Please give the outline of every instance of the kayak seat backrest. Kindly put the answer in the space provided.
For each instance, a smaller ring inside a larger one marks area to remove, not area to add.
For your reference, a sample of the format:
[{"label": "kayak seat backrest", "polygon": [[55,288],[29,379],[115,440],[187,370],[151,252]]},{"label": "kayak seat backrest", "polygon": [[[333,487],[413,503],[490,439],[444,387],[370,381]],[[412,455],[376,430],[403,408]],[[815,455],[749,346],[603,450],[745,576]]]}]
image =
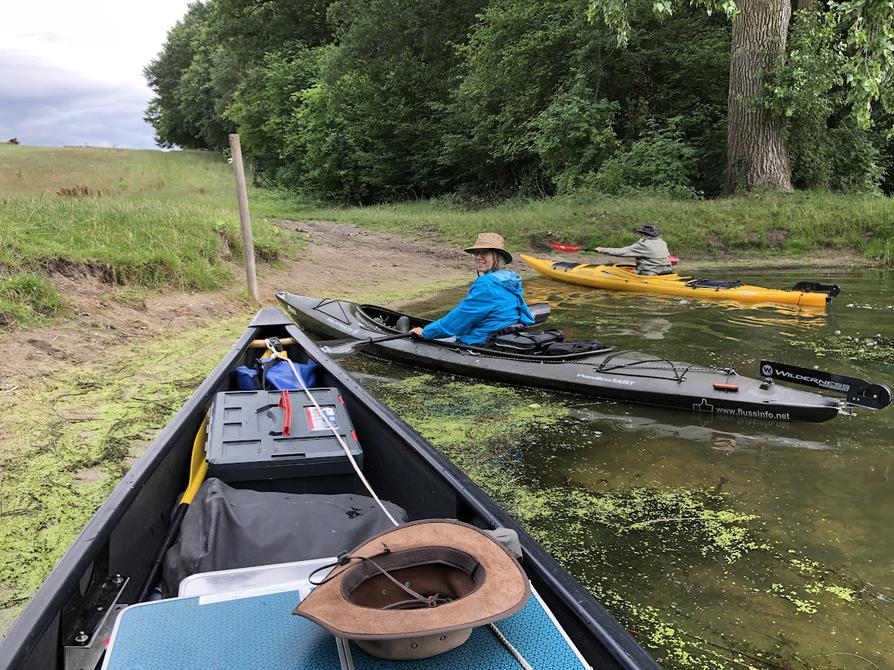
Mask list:
[{"label": "kayak seat backrest", "polygon": [[742,281],[728,280],[696,279],[686,282],[686,286],[692,288],[730,289],[739,287],[744,285]]},{"label": "kayak seat backrest", "polygon": [[[528,306],[534,318],[534,325],[539,325],[546,321],[549,316],[551,309],[548,303],[535,303]],[[526,329],[530,326],[520,323],[516,323],[505,327],[493,334],[493,337],[515,333]],[[409,332],[400,329],[400,324],[396,328],[402,332]]]},{"label": "kayak seat backrest", "polygon": [[552,269],[557,270],[561,270],[566,271],[574,269],[581,265],[580,263],[572,262],[556,262],[552,264]]},{"label": "kayak seat backrest", "polygon": [[516,332],[497,334],[492,341],[492,346],[498,350],[521,352],[528,354],[536,353],[543,350],[546,345],[562,341],[564,337],[563,332],[556,330],[520,330]]},{"label": "kayak seat backrest", "polygon": [[805,281],[796,283],[790,290],[792,291],[807,292],[815,292],[826,293],[831,298],[836,297],[840,292],[840,287],[837,285],[828,285],[815,282]]},{"label": "kayak seat backrest", "polygon": [[534,324],[536,325],[545,322],[551,313],[551,309],[549,303],[535,303],[528,306],[534,318]]}]

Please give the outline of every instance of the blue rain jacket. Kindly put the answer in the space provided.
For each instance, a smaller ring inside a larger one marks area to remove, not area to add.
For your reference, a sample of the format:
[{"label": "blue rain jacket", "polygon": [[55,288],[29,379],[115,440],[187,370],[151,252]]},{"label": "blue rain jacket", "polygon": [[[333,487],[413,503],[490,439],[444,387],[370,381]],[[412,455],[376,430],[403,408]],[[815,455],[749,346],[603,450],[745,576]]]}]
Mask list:
[{"label": "blue rain jacket", "polygon": [[472,285],[467,295],[456,307],[443,317],[427,325],[423,330],[423,338],[428,339],[438,339],[450,337],[456,337],[459,342],[470,345],[479,345],[485,343],[492,334],[508,326],[518,323],[529,325],[534,324],[534,319],[523,298],[522,281],[519,275],[511,271],[502,269],[479,276]]}]

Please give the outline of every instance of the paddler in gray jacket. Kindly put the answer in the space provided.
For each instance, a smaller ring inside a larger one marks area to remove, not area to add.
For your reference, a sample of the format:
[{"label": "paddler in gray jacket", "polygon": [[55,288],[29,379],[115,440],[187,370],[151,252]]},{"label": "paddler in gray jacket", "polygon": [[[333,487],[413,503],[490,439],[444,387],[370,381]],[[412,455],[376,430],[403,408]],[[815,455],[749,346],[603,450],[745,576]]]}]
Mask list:
[{"label": "paddler in gray jacket", "polygon": [[667,244],[660,238],[661,234],[657,226],[650,224],[642,224],[634,231],[642,236],[640,240],[630,245],[618,248],[596,247],[596,252],[617,256],[632,257],[636,258],[636,273],[642,275],[663,275],[672,273]]}]

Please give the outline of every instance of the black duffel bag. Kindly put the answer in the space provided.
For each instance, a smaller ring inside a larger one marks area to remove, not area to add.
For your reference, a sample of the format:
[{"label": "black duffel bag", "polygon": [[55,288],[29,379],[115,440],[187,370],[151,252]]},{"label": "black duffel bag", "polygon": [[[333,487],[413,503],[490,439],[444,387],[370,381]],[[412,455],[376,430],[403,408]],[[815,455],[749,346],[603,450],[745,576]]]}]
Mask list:
[{"label": "black duffel bag", "polygon": [[565,338],[560,330],[523,330],[516,332],[496,335],[491,343],[492,347],[502,350],[531,354],[542,350],[548,345],[560,342]]}]

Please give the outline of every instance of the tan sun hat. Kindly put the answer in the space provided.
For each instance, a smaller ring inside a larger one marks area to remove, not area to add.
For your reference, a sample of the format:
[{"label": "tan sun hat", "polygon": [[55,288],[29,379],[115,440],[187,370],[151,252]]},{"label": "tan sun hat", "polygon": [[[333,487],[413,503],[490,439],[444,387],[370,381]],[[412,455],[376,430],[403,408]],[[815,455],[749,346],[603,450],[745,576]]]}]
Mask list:
[{"label": "tan sun hat", "polygon": [[375,536],[352,551],[350,563],[339,566],[294,609],[292,613],[310,619],[339,637],[350,639],[371,655],[392,660],[408,660],[428,657],[451,650],[466,641],[474,628],[506,617],[520,610],[530,597],[530,585],[520,565],[500,544],[476,527],[454,520],[429,520],[408,523]]},{"label": "tan sun hat", "polygon": [[500,254],[507,264],[513,262],[513,257],[505,248],[504,238],[500,235],[496,233],[485,232],[479,234],[475,243],[470,247],[463,249],[467,253],[473,253],[477,250],[491,250]]}]

